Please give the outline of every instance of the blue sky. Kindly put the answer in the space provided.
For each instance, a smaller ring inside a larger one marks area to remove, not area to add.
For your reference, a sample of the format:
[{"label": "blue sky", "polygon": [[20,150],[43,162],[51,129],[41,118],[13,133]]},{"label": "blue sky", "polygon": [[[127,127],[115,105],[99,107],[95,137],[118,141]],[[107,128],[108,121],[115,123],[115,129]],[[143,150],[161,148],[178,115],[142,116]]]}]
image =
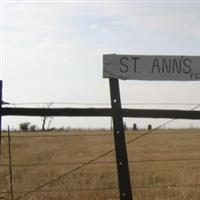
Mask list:
[{"label": "blue sky", "polygon": [[[200,55],[200,1],[114,1],[110,2],[102,1],[28,1],[21,1],[1,0],[1,6],[2,48],[1,57],[2,62],[1,67],[2,71],[1,76],[4,82],[4,100],[10,102],[91,102],[110,103],[108,81],[102,78],[102,70],[103,66],[102,55],[108,53],[150,55]],[[151,102],[159,102],[200,103],[199,82],[168,82],[126,81],[121,83],[122,99],[124,103]],[[109,127],[110,119],[84,119],[56,118],[53,125],[60,126]],[[22,118],[6,117],[3,124],[5,128],[8,124],[15,127],[22,121],[28,121],[40,125],[41,118]],[[126,122],[130,124],[134,121],[138,121],[143,127],[150,121],[133,119]],[[176,106],[177,109],[190,109],[192,106]],[[176,122],[176,126],[186,125],[185,121]],[[198,122],[189,121],[186,126],[193,124],[198,127]],[[162,122],[156,119],[155,124]]]}]

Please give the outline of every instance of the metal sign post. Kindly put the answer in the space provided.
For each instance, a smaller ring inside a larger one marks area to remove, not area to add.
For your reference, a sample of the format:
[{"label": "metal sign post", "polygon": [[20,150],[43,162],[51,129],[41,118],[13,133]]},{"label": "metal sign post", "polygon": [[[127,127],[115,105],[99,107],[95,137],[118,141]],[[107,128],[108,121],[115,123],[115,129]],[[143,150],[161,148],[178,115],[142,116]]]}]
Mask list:
[{"label": "metal sign post", "polygon": [[117,166],[120,195],[120,199],[123,200],[132,200],[131,182],[130,179],[127,154],[125,139],[123,123],[123,118],[122,113],[120,96],[119,83],[118,79],[109,79],[110,83],[110,93],[111,97],[112,113],[113,120],[114,136],[115,145],[116,157]]}]

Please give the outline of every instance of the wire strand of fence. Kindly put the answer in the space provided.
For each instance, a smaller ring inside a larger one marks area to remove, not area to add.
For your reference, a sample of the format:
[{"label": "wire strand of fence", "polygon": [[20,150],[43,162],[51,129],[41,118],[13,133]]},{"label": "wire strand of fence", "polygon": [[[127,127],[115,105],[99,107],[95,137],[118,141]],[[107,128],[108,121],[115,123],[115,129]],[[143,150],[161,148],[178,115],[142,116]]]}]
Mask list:
[{"label": "wire strand of fence", "polygon": [[[72,135],[72,134],[67,135],[69,134],[63,135],[12,135],[11,138],[15,138],[18,139],[23,138],[21,139],[26,138],[27,140],[27,138],[31,139],[32,138],[53,138],[57,137],[55,138],[71,137],[87,137],[92,139],[92,137],[100,137],[109,136],[113,136],[112,132],[107,134],[76,134]],[[163,134],[165,133],[155,132],[151,132],[152,133],[151,135]],[[7,138],[7,136],[5,135],[3,136],[1,137],[3,138]],[[175,134],[173,133],[169,133],[168,131],[168,134]],[[137,133],[139,135],[138,131],[136,132],[134,133]],[[132,133],[130,133],[129,135],[130,137]],[[146,130],[145,133],[146,135]],[[158,130],[157,128],[156,130]]]},{"label": "wire strand of fence", "polygon": [[[80,192],[95,191],[104,191],[109,190],[107,191],[114,190],[118,190],[118,188],[114,187],[116,188],[112,187],[114,188],[78,188],[62,189],[45,190],[35,191],[31,193],[45,193],[60,192]],[[20,193],[31,192],[31,190],[26,190],[22,191],[12,191],[15,193]],[[0,193],[5,193],[9,194],[11,192],[9,191],[0,191]]]},{"label": "wire strand of fence", "polygon": [[[12,164],[12,167],[35,167],[52,166],[61,166],[80,165],[85,163],[83,162],[64,162],[62,163],[34,163],[16,164]],[[198,158],[193,158],[195,159],[189,158],[180,158],[176,159],[164,159],[146,160],[132,160],[128,161],[129,164],[144,163],[162,162],[181,162],[196,161],[200,161],[200,159]],[[92,165],[104,165],[109,164],[107,165],[112,165],[116,164],[116,161],[107,161],[103,162],[96,162],[89,164]],[[2,164],[1,167],[9,167],[9,164]]]},{"label": "wire strand of fence", "polygon": [[[10,137],[15,138],[52,138],[57,137],[55,138],[64,137],[91,137],[106,136],[112,136],[112,133],[104,134],[106,133],[102,134],[98,133],[96,134],[73,134],[57,135],[14,135]],[[2,138],[7,137],[9,136],[3,135]]]},{"label": "wire strand of fence", "polygon": [[[18,194],[31,192],[32,193],[45,193],[62,192],[85,192],[92,191],[90,192],[99,191],[105,191],[118,190],[118,188],[116,187],[110,187],[108,188],[76,188],[64,189],[60,189],[54,190],[56,189],[51,190],[47,190],[33,191],[29,190],[19,191],[13,191],[13,193],[18,193]],[[138,185],[134,186],[134,190],[143,190],[160,189],[164,189],[181,188],[186,188],[195,187],[199,189],[200,185],[200,184],[168,184],[166,185],[152,185],[142,186]],[[12,192],[10,191],[0,191],[1,194],[9,194]]]},{"label": "wire strand of fence", "polygon": [[[13,132],[14,134],[15,135],[11,135],[11,138],[48,138],[57,138],[62,137],[60,138],[67,137],[100,137],[109,136],[113,136],[113,134],[110,130],[106,129],[98,131],[100,132],[103,131],[109,132],[107,133],[95,133],[95,134],[90,130],[88,131],[92,133],[87,134],[81,133],[82,134],[77,134],[75,129],[74,133],[72,129],[72,131],[63,131],[61,134],[57,133],[45,134],[45,131],[44,133],[40,131],[38,133],[37,131],[28,133],[22,135],[22,134],[17,132]],[[128,129],[125,134],[129,136],[133,135],[134,134],[142,134],[144,131],[145,135],[147,133],[145,129],[135,130]],[[153,128],[151,131],[153,136],[153,134],[162,134],[159,132],[157,133]],[[158,126],[155,128],[157,131],[160,127],[161,128],[166,125],[165,123],[165,125]],[[2,134],[2,138],[7,138],[8,136],[4,134],[3,136]],[[171,133],[169,132],[169,128],[168,130],[167,128],[168,134],[174,134],[173,132]],[[84,130],[83,130],[83,132],[89,132]],[[186,130],[188,129],[183,129]],[[40,134],[43,133],[42,135]],[[164,128],[163,130],[165,130]]]},{"label": "wire strand of fence", "polygon": [[186,187],[200,187],[200,184],[174,184],[170,185],[157,185],[143,186],[134,186],[134,189],[153,189],[157,188],[164,189],[176,188],[181,187],[179,188]]},{"label": "wire strand of fence", "polygon": [[[31,105],[38,105],[43,106],[51,104],[54,105],[70,105],[89,106],[93,105],[102,106],[110,106],[110,103],[106,102],[12,102],[8,103],[2,105],[10,106],[14,106]],[[133,102],[124,102],[126,103],[122,103],[122,106],[130,106],[145,105],[143,106],[152,105],[163,105],[180,106],[193,106],[198,104],[200,103],[193,103],[175,102]]]}]

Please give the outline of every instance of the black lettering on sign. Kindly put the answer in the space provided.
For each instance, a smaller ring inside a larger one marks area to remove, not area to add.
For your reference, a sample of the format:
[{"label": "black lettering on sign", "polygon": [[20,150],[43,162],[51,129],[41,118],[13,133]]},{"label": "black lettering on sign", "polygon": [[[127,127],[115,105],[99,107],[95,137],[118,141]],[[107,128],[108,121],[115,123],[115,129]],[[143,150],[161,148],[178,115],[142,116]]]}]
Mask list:
[{"label": "black lettering on sign", "polygon": [[182,71],[182,61],[180,58],[179,60],[173,59],[172,63],[173,61],[173,73],[178,73],[179,75]]},{"label": "black lettering on sign", "polygon": [[168,59],[163,59],[162,62],[162,73],[166,73],[164,72],[170,73],[171,71],[171,59],[166,60]]},{"label": "black lettering on sign", "polygon": [[120,63],[122,66],[120,68],[120,72],[125,73],[127,73],[129,69],[128,64],[127,66],[126,61],[129,61],[127,57],[124,57],[120,58]]},{"label": "black lettering on sign", "polygon": [[132,60],[134,60],[133,69],[134,69],[134,73],[138,72],[137,71],[137,60],[140,58],[136,57],[131,57]]},{"label": "black lettering on sign", "polygon": [[193,61],[189,58],[185,58],[183,61],[184,70],[182,71],[185,73],[190,73],[192,70],[191,66],[192,62]]},{"label": "black lettering on sign", "polygon": [[198,79],[199,81],[200,77],[200,74],[198,73],[191,73],[190,76],[192,80],[197,80]]},{"label": "black lettering on sign", "polygon": [[160,69],[159,62],[157,58],[156,57],[153,61],[152,72],[153,74],[156,70],[156,72],[160,73]]}]

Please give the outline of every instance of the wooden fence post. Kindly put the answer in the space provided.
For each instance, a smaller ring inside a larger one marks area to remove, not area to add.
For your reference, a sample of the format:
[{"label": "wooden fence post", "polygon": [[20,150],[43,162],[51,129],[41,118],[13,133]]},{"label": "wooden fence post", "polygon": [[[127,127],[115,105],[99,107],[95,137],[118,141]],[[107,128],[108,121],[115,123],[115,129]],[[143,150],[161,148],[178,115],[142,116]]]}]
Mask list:
[{"label": "wooden fence post", "polygon": [[118,176],[119,187],[120,195],[120,200],[131,200],[133,199],[132,194],[130,177],[129,172],[128,162],[126,146],[124,131],[123,117],[122,113],[120,96],[119,83],[118,79],[109,79],[110,83],[110,93],[111,97],[112,113],[113,120],[114,136],[115,145],[116,157]]},{"label": "wooden fence post", "polygon": [[11,143],[10,128],[8,125],[8,148],[9,162],[9,171],[10,185],[10,199],[13,200],[14,200],[13,187],[13,178],[12,163],[12,156]]},{"label": "wooden fence post", "polygon": [[2,80],[0,80],[0,166],[1,164],[1,159],[2,145]]}]

